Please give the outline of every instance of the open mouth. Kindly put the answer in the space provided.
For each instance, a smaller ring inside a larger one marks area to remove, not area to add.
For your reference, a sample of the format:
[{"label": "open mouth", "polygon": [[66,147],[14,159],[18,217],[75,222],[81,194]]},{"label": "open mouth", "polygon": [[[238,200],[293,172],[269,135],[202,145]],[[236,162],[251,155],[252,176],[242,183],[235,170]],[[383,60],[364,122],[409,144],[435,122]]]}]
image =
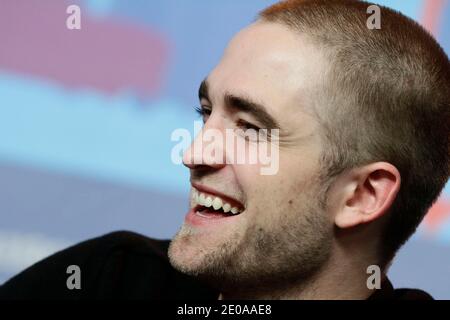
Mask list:
[{"label": "open mouth", "polygon": [[192,195],[192,199],[194,204],[194,212],[199,215],[204,217],[221,216],[221,217],[234,216],[238,215],[244,211],[244,207],[236,202],[230,199],[226,199],[223,197],[206,193],[193,189]]}]

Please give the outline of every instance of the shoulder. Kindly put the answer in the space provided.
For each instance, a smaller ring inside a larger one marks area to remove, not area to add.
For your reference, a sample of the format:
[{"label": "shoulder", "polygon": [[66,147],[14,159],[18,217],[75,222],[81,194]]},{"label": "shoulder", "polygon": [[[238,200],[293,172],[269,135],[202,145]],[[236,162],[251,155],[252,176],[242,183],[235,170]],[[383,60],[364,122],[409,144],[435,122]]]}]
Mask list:
[{"label": "shoulder", "polygon": [[[179,273],[171,267],[166,253],[171,240],[157,240],[135,233],[127,231],[117,231],[95,238],[84,241],[57,253],[33,265],[9,280],[0,289],[0,298],[7,299],[81,299],[114,298],[159,299],[172,298],[175,293],[170,290],[173,286],[181,286],[181,294],[193,290],[201,295],[210,294],[209,290],[202,286],[193,279]],[[81,289],[68,289],[67,282],[70,275],[69,266],[76,266],[80,273]]]},{"label": "shoulder", "polygon": [[434,300],[432,296],[428,293],[420,289],[402,288],[398,289],[394,289],[394,299],[397,300]]},{"label": "shoulder", "polygon": [[395,289],[389,279],[385,278],[381,285],[380,289],[375,291],[367,300],[433,300],[432,296],[426,292],[422,290],[418,289],[404,288],[399,288]]}]

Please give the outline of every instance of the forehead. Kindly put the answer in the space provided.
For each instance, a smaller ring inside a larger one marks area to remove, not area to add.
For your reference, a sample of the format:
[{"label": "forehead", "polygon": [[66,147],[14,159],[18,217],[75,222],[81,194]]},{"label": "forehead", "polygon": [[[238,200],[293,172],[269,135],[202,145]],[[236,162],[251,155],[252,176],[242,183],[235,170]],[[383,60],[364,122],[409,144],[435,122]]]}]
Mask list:
[{"label": "forehead", "polygon": [[324,67],[324,60],[317,47],[310,42],[307,37],[294,32],[280,24],[264,22],[257,22],[244,29],[235,36],[228,46],[220,62],[208,77],[211,100],[218,99],[227,91],[235,95],[245,95],[262,104],[275,116],[279,116],[280,112],[308,112],[308,108],[311,103],[311,94],[319,84],[320,74]]}]

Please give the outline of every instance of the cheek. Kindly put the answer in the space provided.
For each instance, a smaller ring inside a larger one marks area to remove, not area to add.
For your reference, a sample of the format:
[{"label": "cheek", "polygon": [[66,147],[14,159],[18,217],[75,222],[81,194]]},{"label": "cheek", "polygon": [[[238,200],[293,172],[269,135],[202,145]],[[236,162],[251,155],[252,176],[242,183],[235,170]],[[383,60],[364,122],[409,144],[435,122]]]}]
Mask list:
[{"label": "cheek", "polygon": [[263,176],[259,175],[255,176],[253,180],[250,180],[249,189],[252,192],[247,194],[251,200],[255,199],[259,210],[269,209],[277,211],[293,209],[299,206],[311,196],[313,197],[317,191],[318,181],[318,176],[319,172],[316,166],[301,166],[297,163],[294,165],[282,163],[279,171],[276,175],[270,176]]},{"label": "cheek", "polygon": [[311,187],[316,185],[321,172],[319,151],[314,148],[306,148],[301,150],[291,151],[280,154],[280,163],[279,178],[284,181],[284,183],[291,191],[291,193],[300,192],[303,190],[311,189]]},{"label": "cheek", "polygon": [[289,201],[287,199],[293,192],[292,182],[296,179],[288,172],[284,173],[281,169],[276,175],[261,175],[258,166],[244,166],[244,165],[239,168],[243,172],[236,172],[239,179],[240,186],[244,192],[248,202],[249,208],[254,213],[260,214],[260,213],[265,211],[272,212]]},{"label": "cheek", "polygon": [[260,166],[257,164],[234,164],[233,167],[234,175],[239,185],[247,196],[253,188],[257,187],[260,183],[260,178],[264,178],[260,172]]},{"label": "cheek", "polygon": [[[246,197],[252,212],[259,214],[264,211],[273,212],[288,211],[302,205],[302,204],[317,188],[317,179],[320,172],[317,160],[310,157],[293,154],[286,152],[282,152],[279,159],[280,163],[279,169],[277,173],[273,175],[262,175],[260,169],[261,165],[251,165],[247,164],[234,166],[235,176]],[[262,213],[261,216],[266,216]]]}]

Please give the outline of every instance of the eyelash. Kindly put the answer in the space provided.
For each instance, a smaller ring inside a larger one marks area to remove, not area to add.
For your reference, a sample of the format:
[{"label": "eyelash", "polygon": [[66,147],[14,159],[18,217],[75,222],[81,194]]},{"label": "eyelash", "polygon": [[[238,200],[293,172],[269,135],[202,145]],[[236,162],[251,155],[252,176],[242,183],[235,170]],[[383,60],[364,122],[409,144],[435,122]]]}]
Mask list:
[{"label": "eyelash", "polygon": [[[238,127],[245,129],[245,130],[252,129],[256,131],[259,131],[260,129],[259,127],[248,122],[244,120],[240,119],[239,121],[238,119]],[[195,109],[196,113],[198,113],[200,117],[203,117],[208,116],[211,114],[211,110],[206,108],[202,106],[196,106]]]},{"label": "eyelash", "polygon": [[211,110],[209,110],[205,108],[202,106],[196,106],[195,109],[196,113],[198,113],[201,117],[205,117],[203,116],[208,115],[208,117],[211,113]]}]

